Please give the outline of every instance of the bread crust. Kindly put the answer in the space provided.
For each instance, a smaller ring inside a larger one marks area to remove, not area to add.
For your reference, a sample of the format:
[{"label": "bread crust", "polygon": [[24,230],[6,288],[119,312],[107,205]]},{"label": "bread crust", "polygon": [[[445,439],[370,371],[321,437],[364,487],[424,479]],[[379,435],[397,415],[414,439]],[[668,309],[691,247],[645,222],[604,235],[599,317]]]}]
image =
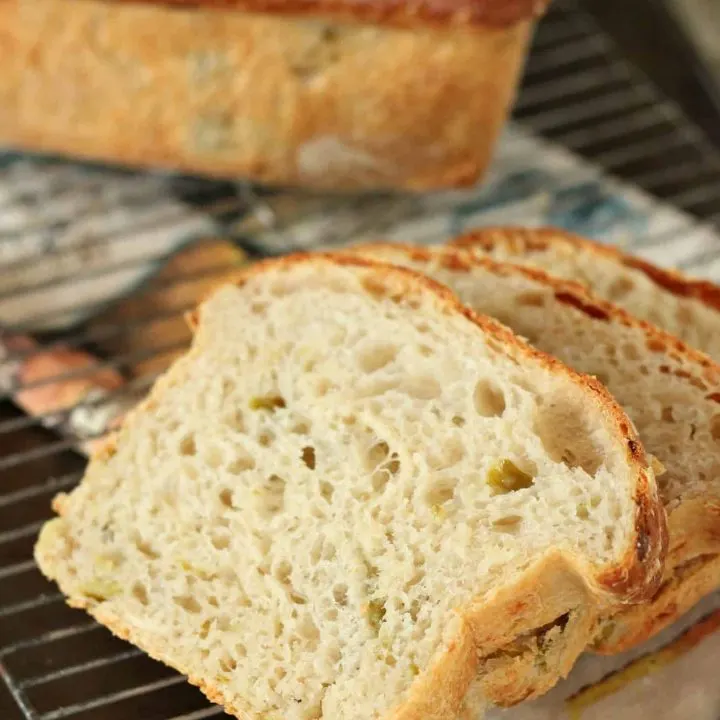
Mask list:
[{"label": "bread crust", "polygon": [[245,178],[269,184],[293,184],[331,189],[400,187],[417,190],[473,184],[483,173],[513,97],[531,33],[532,20],[470,30],[426,27],[412,29],[340,23],[227,10],[201,10],[113,0],[5,0],[0,6],[0,142],[5,146],[140,167],[165,168],[217,177]]},{"label": "bread crust", "polygon": [[[533,360],[554,372],[570,376],[587,388],[588,401],[603,411],[619,443],[627,448],[628,465],[637,478],[635,533],[623,558],[616,564],[589,574],[585,560],[565,552],[551,551],[531,565],[515,583],[473,600],[459,612],[457,632],[429,669],[416,680],[404,701],[387,715],[385,720],[443,720],[463,714],[466,693],[483,666],[503,689],[505,702],[513,702],[549,688],[568,668],[591,637],[591,629],[598,614],[625,602],[637,601],[656,590],[666,543],[664,516],[644,453],[626,416],[605,389],[591,378],[581,376],[554,359],[535,350],[498,322],[476,314],[462,304],[447,288],[415,272],[352,257],[337,255],[303,254],[260,262],[238,273],[236,281],[239,286],[258,274],[303,263],[339,264],[367,271],[367,279],[373,282],[367,291],[403,302],[415,296],[426,302],[429,297],[444,314],[464,317],[498,342],[509,355],[521,361]],[[60,517],[46,524],[36,547],[36,557],[42,571],[59,584],[72,606],[83,608],[118,636],[130,640],[156,658],[187,674],[189,668],[181,667],[167,646],[167,640],[142,627],[132,627],[114,614],[111,603],[95,602],[79,594],[73,595],[72,571],[66,560],[73,542],[65,533],[62,517],[68,508],[68,497],[60,495],[54,506]],[[573,649],[557,666],[548,667],[533,680],[502,676],[487,665],[493,653],[503,652],[525,633],[531,633],[567,614],[573,617],[567,645]],[[199,686],[211,700],[220,703],[239,718],[251,718],[248,711],[216,685],[191,675],[189,681]],[[141,407],[150,409],[168,382],[176,380],[171,372],[161,379]],[[193,327],[202,322],[202,307],[190,318]],[[97,458],[112,450],[113,438]],[[132,425],[135,410],[124,421]]]},{"label": "bread crust", "polygon": [[[361,0],[141,0],[147,3],[197,9],[237,10],[293,16],[324,17],[352,21],[409,26],[426,25],[489,26],[501,26],[540,16],[549,4],[549,0],[421,0],[417,3],[406,0],[375,0],[368,2]],[[137,4],[140,0],[110,0],[118,3]]]},{"label": "bread crust", "polygon": [[[690,497],[679,505],[668,509],[670,540],[665,579],[658,593],[650,603],[629,610],[608,622],[602,630],[594,645],[596,651],[605,654],[617,654],[643,642],[671,624],[704,596],[720,586],[720,561],[716,558],[720,551],[720,497]],[[535,230],[519,228],[489,228],[465,234],[452,242],[453,246],[470,251],[492,252],[495,247],[502,246],[519,255],[546,250],[556,244],[563,244],[609,258],[621,265],[640,270],[661,288],[680,296],[698,299],[710,307],[720,309],[720,288],[709,282],[691,279],[679,273],[660,269],[648,263],[629,256],[615,248],[602,245],[563,231],[550,228]],[[720,376],[720,366],[705,354],[691,348],[677,338],[646,322],[637,320],[623,310],[601,300],[594,299],[595,304],[619,320],[643,328],[649,341],[697,366],[697,378],[717,383]],[[577,288],[574,292],[585,299],[591,295],[581,286],[570,282]],[[517,267],[525,274],[544,275],[540,270]],[[720,398],[714,393],[707,397],[718,402]],[[553,279],[556,284],[566,282]]]},{"label": "bread crust", "polygon": [[546,227],[536,229],[488,227],[477,231],[472,231],[452,241],[452,246],[469,248],[480,247],[490,252],[498,242],[519,255],[550,249],[558,244],[562,244],[613,260],[620,265],[639,271],[661,288],[679,297],[697,299],[712,309],[720,311],[720,286],[709,281],[691,277],[676,270],[661,268],[651,263],[626,253],[616,246],[599,243],[558,228]]}]

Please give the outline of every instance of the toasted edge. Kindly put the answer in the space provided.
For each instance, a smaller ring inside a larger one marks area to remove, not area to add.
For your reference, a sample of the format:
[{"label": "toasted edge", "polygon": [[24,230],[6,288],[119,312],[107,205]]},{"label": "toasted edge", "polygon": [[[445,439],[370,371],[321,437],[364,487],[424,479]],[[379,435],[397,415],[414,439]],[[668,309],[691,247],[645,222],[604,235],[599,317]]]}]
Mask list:
[{"label": "toasted edge", "polygon": [[[425,25],[473,28],[477,26],[503,26],[541,16],[551,0],[440,0],[420,0],[416,3],[409,0],[372,0],[368,2],[361,0],[141,0],[146,3],[189,9],[197,12],[218,11],[241,11],[314,18],[327,18],[384,25],[412,26]],[[118,3],[137,4],[140,0],[113,0]]]},{"label": "toasted edge", "polygon": [[720,287],[710,281],[694,278],[676,270],[664,269],[649,262],[625,253],[616,246],[599,243],[559,228],[545,227],[534,229],[518,227],[489,227],[467,233],[451,241],[451,246],[467,248],[480,247],[489,251],[501,244],[519,255],[546,250],[555,246],[562,245],[607,258],[623,266],[640,271],[659,288],[679,297],[695,299],[712,309],[720,312]]}]

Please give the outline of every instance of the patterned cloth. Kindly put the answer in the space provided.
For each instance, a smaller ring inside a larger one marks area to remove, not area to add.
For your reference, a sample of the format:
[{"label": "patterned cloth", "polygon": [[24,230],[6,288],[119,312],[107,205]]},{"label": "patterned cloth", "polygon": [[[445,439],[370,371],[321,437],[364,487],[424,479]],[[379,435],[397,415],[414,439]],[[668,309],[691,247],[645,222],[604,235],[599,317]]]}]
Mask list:
[{"label": "patterned cloth", "polygon": [[197,237],[223,235],[262,255],[378,237],[421,243],[439,242],[472,227],[496,224],[555,225],[607,242],[619,243],[660,264],[680,266],[720,280],[720,238],[711,228],[625,184],[616,182],[574,155],[511,126],[502,139],[494,165],[481,188],[424,195],[371,194],[351,197],[332,197],[302,193],[256,191],[243,183],[211,182],[163,174],[140,174],[10,154],[0,155],[0,326],[26,330],[58,330],[79,322],[110,301],[135,288],[160,267],[166,256]]}]

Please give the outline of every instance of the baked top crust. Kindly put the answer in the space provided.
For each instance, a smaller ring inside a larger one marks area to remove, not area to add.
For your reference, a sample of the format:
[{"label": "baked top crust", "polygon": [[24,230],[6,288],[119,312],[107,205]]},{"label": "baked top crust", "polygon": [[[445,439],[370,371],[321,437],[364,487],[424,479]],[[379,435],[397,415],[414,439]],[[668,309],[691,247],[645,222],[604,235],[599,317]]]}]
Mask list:
[{"label": "baked top crust", "polygon": [[233,10],[324,19],[329,19],[406,26],[424,25],[466,27],[489,26],[504,26],[541,16],[551,0],[107,0],[111,2],[126,4],[151,4],[198,10]]}]

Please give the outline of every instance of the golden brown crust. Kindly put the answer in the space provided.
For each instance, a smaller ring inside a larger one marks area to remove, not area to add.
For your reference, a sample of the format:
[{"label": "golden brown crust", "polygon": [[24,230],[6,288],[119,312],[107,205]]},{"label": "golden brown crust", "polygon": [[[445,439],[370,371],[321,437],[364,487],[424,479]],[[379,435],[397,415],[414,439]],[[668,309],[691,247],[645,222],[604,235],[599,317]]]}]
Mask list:
[{"label": "golden brown crust", "polygon": [[652,637],[678,620],[696,604],[698,600],[714,591],[720,584],[720,554],[700,555],[680,567],[667,579],[649,605],[631,608],[604,626],[604,631],[593,646],[593,650],[599,653],[612,655],[629,650]]},{"label": "golden brown crust", "polygon": [[[483,173],[513,97],[529,39],[532,21],[471,32],[423,27],[411,31],[387,26],[341,25],[225,10],[201,12],[149,3],[110,2],[106,0],[11,0],[0,3],[0,141],[3,145],[143,167],[163,167],[212,176],[341,189],[360,187],[402,187],[418,189],[472,184]],[[137,42],[137,30],[142,27],[154,42]]]},{"label": "golden brown crust", "polygon": [[[604,315],[626,326],[642,329],[648,339],[648,347],[658,351],[665,351],[676,357],[681,357],[689,363],[698,366],[697,380],[705,379],[712,384],[720,383],[720,366],[704,353],[689,346],[673,335],[647,322],[636,318],[620,307],[594,296],[580,283],[552,277],[543,271],[533,267],[517,266],[508,262],[507,266],[520,273],[532,278],[549,282],[556,288],[556,299],[573,305],[579,309],[592,308],[588,314],[597,317]],[[464,235],[452,242],[450,246],[465,250],[472,253],[473,246],[483,252],[490,252],[497,242],[512,248],[514,253],[521,254],[521,247],[531,251],[533,230],[521,229],[517,232],[514,228],[494,229],[482,230]],[[541,230],[539,242],[543,243],[542,247],[546,249],[550,233],[560,231]],[[574,238],[579,242],[588,242],[578,238]],[[479,260],[490,260],[481,256]],[[606,248],[612,253],[612,249]]]},{"label": "golden brown crust", "polygon": [[561,229],[547,227],[534,229],[522,228],[494,228],[490,227],[468,233],[454,240],[452,244],[458,247],[480,247],[488,251],[492,250],[496,242],[500,241],[519,255],[546,250],[560,243],[584,250],[596,255],[603,256],[629,268],[638,270],[660,287],[680,297],[696,299],[713,309],[720,311],[720,286],[709,281],[692,278],[678,271],[661,268],[641,259],[625,253],[616,246],[598,243]]},{"label": "golden brown crust", "polygon": [[[544,629],[566,615],[573,618],[570,635],[562,641],[570,650],[561,652],[556,664],[534,677],[514,680],[496,667],[487,667],[488,691],[497,688],[496,702],[512,703],[548,689],[568,668],[590,638],[590,629],[599,613],[617,604],[642,597],[655,582],[649,567],[649,557],[659,558],[663,551],[662,521],[657,527],[649,519],[645,524],[650,535],[641,557],[632,545],[622,563],[624,581],[607,585],[588,575],[584,560],[558,551],[551,552],[529,567],[517,582],[494,591],[490,597],[478,597],[459,613],[457,631],[445,650],[429,670],[418,678],[405,701],[390,714],[386,720],[444,720],[462,713],[464,699],[485,658],[512,645],[522,634]],[[646,513],[652,504],[645,460],[626,417],[602,386],[571,371],[556,360],[535,350],[494,320],[476,314],[461,304],[450,290],[418,273],[348,256],[302,254],[279,259],[268,260],[239,271],[235,281],[241,286],[260,273],[301,263],[333,263],[367,270],[367,291],[400,302],[412,302],[413,298],[434,302],[441,311],[451,316],[461,315],[495,339],[510,356],[548,367],[551,371],[582,379],[593,396],[591,401],[603,408],[619,441],[628,445],[628,462],[638,478],[638,495],[648,494],[647,501],[638,502],[638,514]],[[113,613],[112,600],[97,604],[73,593],[72,569],[68,567],[70,534],[63,535],[57,518],[45,527],[35,551],[41,570],[59,584],[73,606],[84,608],[116,634],[140,646],[152,656],[186,673],[166,644],[168,640],[145,628],[129,626]],[[250,716],[235,698],[227,697],[222,688],[191,675],[189,680],[200,687],[208,696],[242,719]],[[170,374],[157,383],[144,407],[152,407],[155,398],[173,378]],[[62,513],[68,508],[65,500],[56,507]],[[641,578],[637,568],[647,568],[646,577]],[[202,305],[196,320],[202,322]],[[125,421],[132,424],[133,413]],[[655,499],[654,517],[659,504]]]},{"label": "golden brown crust", "polygon": [[293,16],[326,17],[351,21],[412,26],[423,24],[469,26],[492,26],[507,25],[531,18],[539,17],[546,10],[549,0],[110,0],[118,3],[136,4],[140,2],[202,10],[237,10]]}]

